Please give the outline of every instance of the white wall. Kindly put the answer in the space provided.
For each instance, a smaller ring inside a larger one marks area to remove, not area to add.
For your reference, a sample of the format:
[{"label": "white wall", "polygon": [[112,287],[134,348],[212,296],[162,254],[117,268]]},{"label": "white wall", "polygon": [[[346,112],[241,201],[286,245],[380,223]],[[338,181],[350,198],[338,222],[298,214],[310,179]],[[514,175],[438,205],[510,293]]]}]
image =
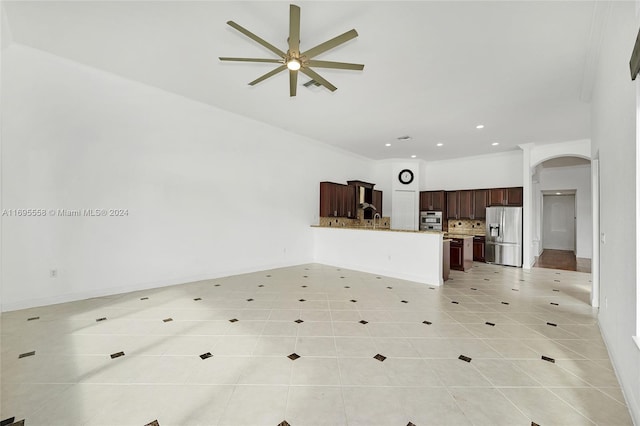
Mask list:
[{"label": "white wall", "polygon": [[437,190],[479,189],[486,188],[523,186],[523,163],[521,150],[517,150],[500,153],[424,163],[421,168],[422,172],[420,178],[420,191]]},{"label": "white wall", "polygon": [[591,133],[593,158],[599,158],[600,182],[600,231],[605,234],[606,243],[600,243],[600,300],[599,323],[615,368],[623,389],[635,423],[640,425],[640,351],[632,340],[635,331],[637,286],[636,277],[636,202],[635,198],[636,180],[636,114],[635,83],[630,80],[629,61],[638,30],[633,2],[610,2],[610,14],[601,47],[593,92]]},{"label": "white wall", "polygon": [[[2,67],[3,207],[7,209],[29,208],[50,209],[128,208],[128,217],[4,217],[2,240],[2,309],[6,310],[51,303],[312,261],[313,253],[310,225],[318,221],[319,181],[372,180],[372,162],[297,135],[19,45],[13,45],[4,51]],[[49,278],[49,269],[58,269],[58,278]]]},{"label": "white wall", "polygon": [[540,239],[540,222],[542,219],[542,213],[540,209],[542,206],[542,191],[549,190],[575,190],[576,202],[576,256],[582,258],[592,258],[592,209],[591,186],[591,168],[589,164],[584,166],[560,167],[542,168],[539,173],[539,184],[535,187],[534,194],[537,199],[533,206],[538,206],[538,214],[534,215],[534,240]]},{"label": "white wall", "polygon": [[575,253],[576,247],[576,200],[575,195],[543,195],[543,249],[565,250],[569,250]]}]

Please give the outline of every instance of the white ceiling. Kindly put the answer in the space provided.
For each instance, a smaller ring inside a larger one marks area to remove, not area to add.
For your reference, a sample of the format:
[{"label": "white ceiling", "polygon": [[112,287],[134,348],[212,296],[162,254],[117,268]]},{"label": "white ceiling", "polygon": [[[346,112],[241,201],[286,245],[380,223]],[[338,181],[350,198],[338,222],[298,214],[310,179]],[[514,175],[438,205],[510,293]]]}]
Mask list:
[{"label": "white ceiling", "polygon": [[[595,51],[592,31],[595,2],[578,1],[362,2],[297,1],[301,8],[301,51],[355,27],[359,37],[316,58],[365,64],[364,72],[315,69],[339,88],[334,94],[322,88],[307,89],[301,85],[309,80],[301,74],[297,97],[289,98],[287,73],[280,74],[251,88],[247,83],[274,68],[273,64],[221,63],[217,56],[274,57],[272,53],[225,24],[226,20],[233,20],[286,52],[289,2],[196,1],[192,2],[145,1],[141,2],[7,2],[3,2],[13,41],[283,128],[374,159],[416,157],[427,161],[511,150],[523,143],[551,143],[589,137],[589,104],[579,98],[591,88],[583,70]],[[412,135],[410,142],[396,141],[397,136]],[[485,129],[475,129],[481,122]]]}]

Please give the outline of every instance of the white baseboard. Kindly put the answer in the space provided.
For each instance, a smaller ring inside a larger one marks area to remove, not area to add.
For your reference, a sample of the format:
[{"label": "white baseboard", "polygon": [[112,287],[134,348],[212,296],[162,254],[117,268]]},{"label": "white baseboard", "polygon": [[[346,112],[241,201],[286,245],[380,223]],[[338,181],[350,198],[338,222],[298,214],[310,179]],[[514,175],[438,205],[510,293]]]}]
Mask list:
[{"label": "white baseboard", "polygon": [[133,283],[125,285],[100,289],[95,289],[90,291],[70,293],[41,298],[35,298],[6,303],[2,303],[1,312],[8,312],[18,310],[64,303],[93,298],[102,297],[176,285],[198,281],[207,280],[261,271],[313,263],[313,259],[299,259],[285,262],[280,262],[251,266],[243,268],[214,271],[208,274],[181,277],[158,281],[137,283]]}]

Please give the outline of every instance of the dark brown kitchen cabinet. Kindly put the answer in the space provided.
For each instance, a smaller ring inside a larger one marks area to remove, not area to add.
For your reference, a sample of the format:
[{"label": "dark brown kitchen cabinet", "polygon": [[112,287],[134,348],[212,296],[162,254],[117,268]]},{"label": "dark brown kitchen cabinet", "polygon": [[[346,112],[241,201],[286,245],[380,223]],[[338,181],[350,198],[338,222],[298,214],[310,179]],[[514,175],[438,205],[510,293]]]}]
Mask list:
[{"label": "dark brown kitchen cabinet", "polygon": [[467,190],[463,190],[459,191],[451,191],[447,192],[447,219],[473,219],[473,191]]},{"label": "dark brown kitchen cabinet", "polygon": [[452,238],[450,245],[450,268],[458,270],[466,271],[472,268],[473,264],[473,237],[469,236],[461,238]]},{"label": "dark brown kitchen cabinet", "polygon": [[473,208],[474,215],[473,219],[477,220],[486,218],[486,208],[488,205],[489,190],[484,189],[480,190],[475,190],[474,193],[474,210]]},{"label": "dark brown kitchen cabinet", "polygon": [[462,190],[458,192],[458,219],[474,219],[473,210],[473,200],[474,192],[470,190]]},{"label": "dark brown kitchen cabinet", "polygon": [[355,191],[354,187],[330,182],[320,182],[320,217],[355,217],[356,213],[355,196]]},{"label": "dark brown kitchen cabinet", "polygon": [[463,248],[462,244],[456,244],[453,240],[450,245],[450,269],[458,270],[462,270],[463,266]]},{"label": "dark brown kitchen cabinet", "polygon": [[510,188],[494,188],[489,190],[490,192],[490,206],[522,206],[523,200],[523,187],[512,187]]},{"label": "dark brown kitchen cabinet", "polygon": [[485,262],[485,237],[481,236],[474,236],[473,241],[473,261]]},{"label": "dark brown kitchen cabinet", "polygon": [[420,194],[420,211],[444,211],[445,207],[445,191],[421,191]]},{"label": "dark brown kitchen cabinet", "polygon": [[376,209],[376,212],[382,216],[383,216],[382,205],[383,207],[383,195],[382,191],[377,190],[373,190],[372,199],[372,203]]},{"label": "dark brown kitchen cabinet", "polygon": [[447,210],[446,208],[447,219],[459,219],[459,214],[458,199],[459,199],[457,191],[446,191]]}]

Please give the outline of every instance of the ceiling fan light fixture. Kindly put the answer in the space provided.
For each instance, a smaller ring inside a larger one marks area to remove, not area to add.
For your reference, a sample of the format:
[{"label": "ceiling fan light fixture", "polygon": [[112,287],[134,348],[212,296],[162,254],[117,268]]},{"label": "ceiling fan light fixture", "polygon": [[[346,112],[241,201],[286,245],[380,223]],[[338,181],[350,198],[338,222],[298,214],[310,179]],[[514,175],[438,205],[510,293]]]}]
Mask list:
[{"label": "ceiling fan light fixture", "polygon": [[296,71],[300,69],[301,67],[301,63],[298,59],[292,58],[288,60],[288,61],[286,64],[288,69],[292,71]]}]

